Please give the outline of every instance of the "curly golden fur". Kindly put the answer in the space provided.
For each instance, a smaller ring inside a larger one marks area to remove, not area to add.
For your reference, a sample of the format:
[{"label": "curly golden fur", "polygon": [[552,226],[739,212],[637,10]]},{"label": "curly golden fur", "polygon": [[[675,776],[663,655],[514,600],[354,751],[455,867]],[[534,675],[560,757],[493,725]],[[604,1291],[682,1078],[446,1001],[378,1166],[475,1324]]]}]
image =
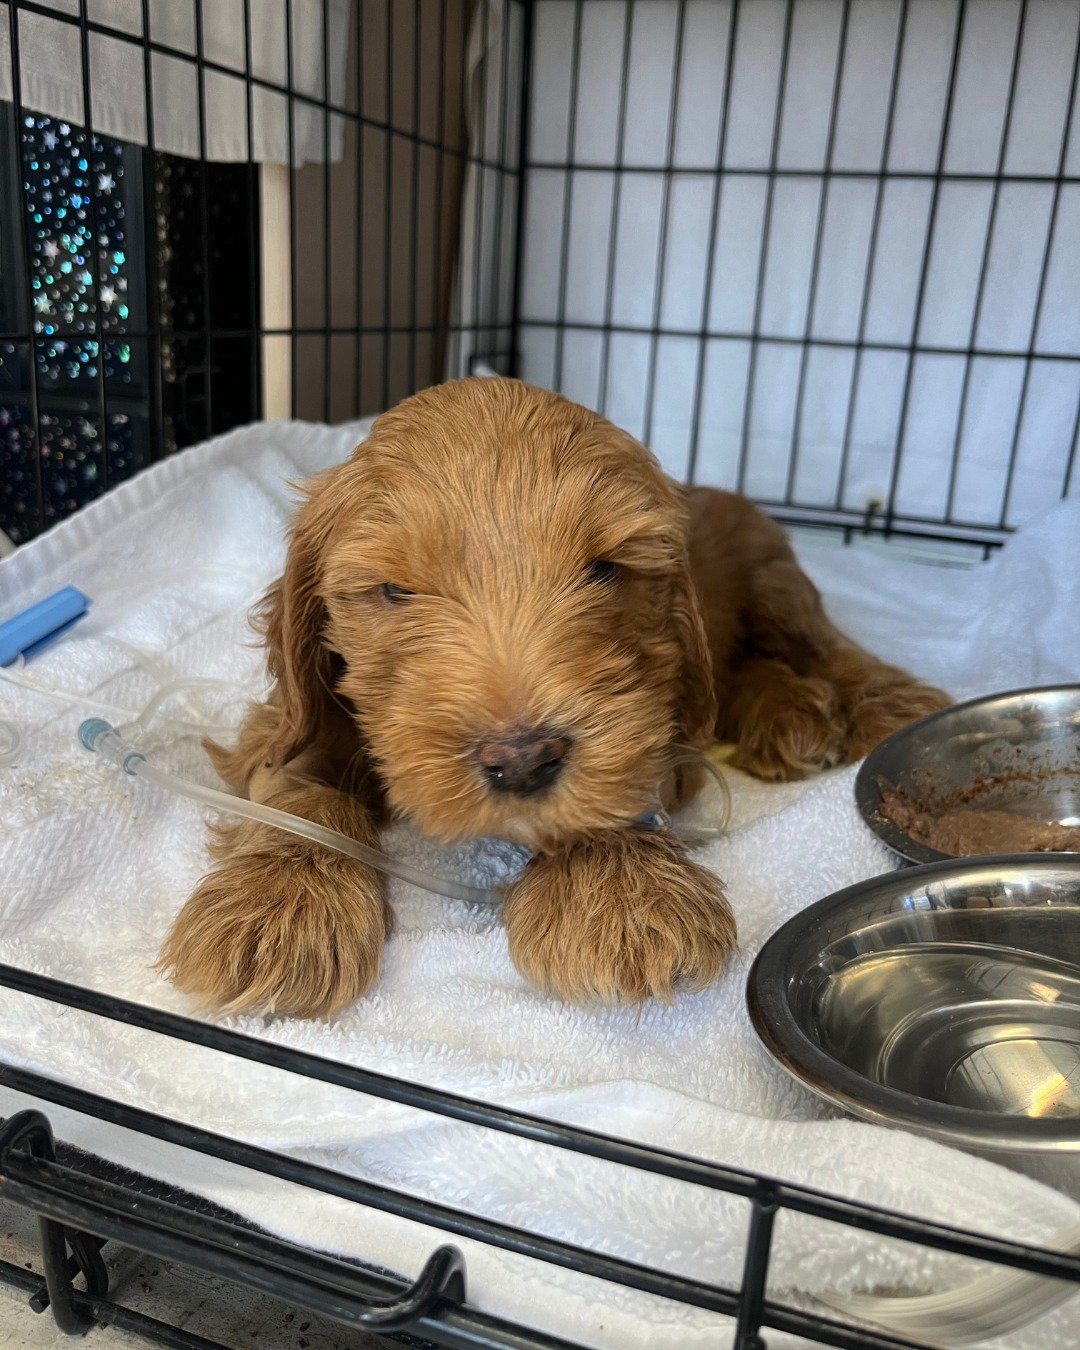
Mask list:
[{"label": "curly golden fur", "polygon": [[[779,527],[741,497],[706,489],[682,490],[667,478],[646,449],[602,418],[560,397],[510,380],[463,380],[428,389],[383,415],[350,459],[312,482],[293,528],[284,575],[265,598],[261,617],[274,692],[251,711],[234,749],[211,748],[216,766],[235,791],[309,815],[370,843],[388,817],[401,814],[444,841],[485,834],[525,843],[537,856],[506,898],[505,918],[510,954],[526,979],[567,999],[641,999],[712,981],[735,943],[735,926],[718,879],[692,863],[673,837],[641,833],[632,822],[657,800],[678,807],[700,784],[684,753],[718,737],[736,742],[736,763],[765,779],[790,779],[857,758],[891,730],[944,704],[944,696],[862,652],[831,624]],[[378,876],[364,865],[246,823],[218,831],[216,863],[180,913],[159,961],[178,985],[211,1007],[327,1015],[361,995],[375,980],[389,917]],[[527,745],[533,776],[515,787],[499,765],[506,746]]]},{"label": "curly golden fur", "polygon": [[737,937],[730,908],[720,899],[715,877],[691,861],[669,835],[625,829],[598,835],[569,847],[535,857],[509,892],[503,909],[508,942],[518,970],[533,984],[567,1001],[669,999],[674,987],[697,990],[711,983],[720,973]]}]

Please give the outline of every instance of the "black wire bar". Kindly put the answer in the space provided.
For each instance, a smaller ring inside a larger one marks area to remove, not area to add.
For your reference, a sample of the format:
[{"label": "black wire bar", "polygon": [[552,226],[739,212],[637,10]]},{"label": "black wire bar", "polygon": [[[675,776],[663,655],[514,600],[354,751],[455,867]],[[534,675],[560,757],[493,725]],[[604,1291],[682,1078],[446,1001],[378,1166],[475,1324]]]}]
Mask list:
[{"label": "black wire bar", "polygon": [[[930,1223],[702,1160],[634,1143],[343,1064],[7,966],[0,966],[0,985],[127,1024],[450,1118],[746,1198],[752,1206],[744,1278],[739,1291],[714,1286],[488,1219],[266,1150],[9,1066],[0,1066],[0,1082],[15,1090],[182,1147],[525,1256],[738,1319],[740,1345],[752,1346],[761,1326],[795,1330],[828,1345],[885,1348],[912,1344],[769,1301],[764,1294],[774,1215],[781,1208],[954,1253],[1080,1282],[1080,1258]],[[17,1171],[0,1141],[0,1164],[6,1196],[71,1229],[114,1239],[142,1250],[280,1293],[299,1306],[361,1326],[354,1309],[326,1300],[302,1280],[306,1276],[333,1283],[338,1298],[340,1270],[320,1265],[324,1258],[262,1236],[241,1241],[234,1226],[226,1224],[208,1241],[207,1217],[179,1218],[172,1205],[155,1212],[141,1196],[137,1207],[149,1226],[117,1224],[116,1217],[132,1210],[120,1187],[109,1190],[66,1169]],[[221,1260],[222,1251],[250,1254],[253,1268]]]},{"label": "black wire bar", "polygon": [[[1067,97],[1062,89],[1059,151],[1053,168],[1014,155],[1020,97],[1030,97],[1037,50],[1029,30],[1047,17],[1029,0],[999,9],[1000,121],[983,161],[950,159],[960,101],[967,112],[978,40],[968,0],[943,1],[934,31],[940,38],[941,108],[927,162],[909,166],[900,143],[902,91],[910,92],[928,12],[906,1],[874,7],[873,43],[882,121],[877,159],[862,146],[859,162],[838,163],[838,136],[853,114],[844,102],[852,80],[867,79],[865,67],[853,70],[856,21],[865,44],[870,7],[862,0],[842,0],[828,6],[793,0],[765,8],[731,0],[708,11],[720,64],[715,159],[677,147],[680,116],[701,116],[685,90],[685,3],[664,7],[673,42],[664,105],[653,110],[665,137],[652,163],[628,134],[628,112],[640,60],[634,25],[649,0],[625,0],[605,31],[611,61],[619,43],[618,85],[607,70],[603,105],[590,88],[589,118],[601,119],[611,152],[589,153],[578,131],[595,34],[588,32],[589,6],[559,7],[558,46],[534,55],[549,82],[543,112],[552,115],[554,63],[570,72],[560,89],[567,130],[564,154],[526,137],[523,196],[562,198],[548,289],[553,309],[522,303],[516,308],[515,346],[526,352],[543,333],[554,358],[538,355],[537,375],[557,388],[579,387],[580,371],[566,369],[566,344],[598,353],[599,385],[594,407],[609,412],[611,386],[625,359],[619,338],[642,339],[642,439],[651,444],[666,372],[663,344],[692,343],[685,478],[746,490],[779,517],[848,527],[860,519],[869,531],[999,545],[1015,526],[1013,505],[1030,435],[1038,371],[1063,368],[1076,378],[1076,401],[1050,449],[1050,478],[1059,472],[1060,496],[1073,491],[1080,433],[1080,352],[1070,340],[1040,336],[1052,294],[1051,269],[1062,250],[1063,196],[1080,182],[1070,155],[1080,57],[1080,13],[1058,16],[1073,64]],[[1052,189],[1048,218],[1031,220],[1041,253],[1026,341],[1006,340],[984,329],[1004,239],[1003,194],[1020,185]],[[928,322],[936,287],[935,261],[946,243],[944,193],[955,189],[984,194],[986,223],[974,248],[970,308],[959,317],[957,340],[942,340]],[[917,186],[926,191],[926,214],[912,278],[912,309],[907,334],[884,338],[871,328],[871,303],[883,284],[890,190]],[[711,313],[725,246],[719,223],[731,186],[759,181],[763,209],[750,273],[748,322],[737,325],[716,323]],[[676,184],[710,183],[698,324],[664,322]],[[830,216],[840,186],[866,191],[867,244],[842,264],[858,274],[850,334],[820,330]],[[916,419],[928,361],[955,358],[956,404],[944,410],[940,507],[914,506],[906,477],[921,431]],[[1001,371],[1019,384],[996,473],[998,501],[977,509],[964,505],[965,470],[981,457],[977,431],[986,362],[1008,362]],[[861,410],[875,399],[869,354],[899,356],[897,410],[891,447],[873,445],[883,463],[880,500],[851,501]],[[804,308],[781,332],[768,317],[784,184],[800,184],[817,195],[797,242],[808,262]],[[745,377],[734,394],[734,462],[725,468],[707,462],[705,416],[711,349],[733,343],[732,361],[745,360]],[[805,23],[815,21],[822,144],[799,160],[785,145],[805,111],[791,78]],[[620,259],[627,237],[646,227],[657,230],[648,323],[616,320],[623,282]],[[804,472],[812,397],[818,397],[816,356],[830,355],[838,434],[833,468]],[[749,72],[760,85],[775,78],[775,97],[764,108],[762,163],[732,147],[733,89]],[[791,420],[775,431],[761,356],[791,354]],[[585,265],[604,279],[590,318],[568,304],[568,291]],[[755,473],[766,434],[785,440],[775,485],[764,491]],[[635,176],[660,182],[647,223],[635,195],[632,219],[627,210],[628,184]],[[604,199],[588,218],[582,209],[586,191]],[[554,23],[556,8],[541,1],[533,7]],[[518,261],[533,241],[520,235]],[[537,109],[526,108],[526,125],[536,125]],[[670,472],[684,452],[675,448]]]}]

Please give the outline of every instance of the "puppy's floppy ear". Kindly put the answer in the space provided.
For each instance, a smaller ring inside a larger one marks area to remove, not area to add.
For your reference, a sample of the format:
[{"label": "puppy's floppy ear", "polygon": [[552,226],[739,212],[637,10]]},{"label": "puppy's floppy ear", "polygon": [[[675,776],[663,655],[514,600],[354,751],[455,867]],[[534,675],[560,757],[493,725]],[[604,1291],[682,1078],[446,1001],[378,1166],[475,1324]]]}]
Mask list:
[{"label": "puppy's floppy ear", "polygon": [[713,738],[717,717],[717,700],[707,639],[687,556],[684,550],[674,573],[670,617],[682,654],[682,668],[680,673],[677,714],[680,738],[684,744],[697,748],[706,745]]},{"label": "puppy's floppy ear", "polygon": [[707,637],[691,573],[689,554],[689,519],[685,490],[665,474],[650,451],[625,433],[609,428],[607,443],[619,445],[625,461],[640,467],[644,456],[648,497],[651,511],[660,511],[662,526],[658,536],[660,553],[671,580],[668,621],[680,652],[681,667],[678,673],[675,711],[678,737],[682,744],[698,749],[707,745],[714,736],[717,718],[717,700]]},{"label": "puppy's floppy ear", "polygon": [[339,494],[334,483],[340,471],[335,467],[307,487],[307,498],[292,526],[284,575],[267,591],[257,614],[257,625],[264,634],[269,672],[277,683],[271,700],[279,714],[278,730],[266,743],[266,763],[280,765],[287,763],[317,739],[333,703],[335,656],[324,642],[327,614],[322,594],[323,555],[337,519]]}]

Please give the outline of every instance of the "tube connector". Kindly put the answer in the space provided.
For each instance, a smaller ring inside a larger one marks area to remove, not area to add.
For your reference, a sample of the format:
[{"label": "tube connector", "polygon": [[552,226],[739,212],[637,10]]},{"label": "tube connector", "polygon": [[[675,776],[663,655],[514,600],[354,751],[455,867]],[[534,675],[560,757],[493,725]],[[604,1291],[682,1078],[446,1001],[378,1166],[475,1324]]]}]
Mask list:
[{"label": "tube connector", "polygon": [[104,733],[113,732],[114,728],[104,718],[92,717],[83,720],[78,727],[78,738],[83,748],[91,752],[96,752],[98,737]]},{"label": "tube connector", "polygon": [[102,717],[92,717],[81,721],[78,730],[78,739],[84,748],[100,755],[130,775],[137,773],[137,764],[146,762],[146,756],[126,743],[113,726]]}]

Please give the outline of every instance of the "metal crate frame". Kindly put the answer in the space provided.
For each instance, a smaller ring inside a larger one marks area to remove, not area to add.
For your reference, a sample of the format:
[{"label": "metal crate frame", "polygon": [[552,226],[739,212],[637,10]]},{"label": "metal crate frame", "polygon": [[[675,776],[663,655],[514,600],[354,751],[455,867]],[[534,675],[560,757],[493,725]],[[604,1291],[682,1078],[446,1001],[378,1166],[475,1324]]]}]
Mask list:
[{"label": "metal crate frame", "polygon": [[[945,98],[932,172],[890,167],[911,0],[901,0],[891,62],[880,156],[876,168],[842,169],[833,164],[853,0],[843,0],[830,94],[826,142],[822,167],[796,168],[780,164],[779,152],[788,98],[795,0],[784,0],[777,90],[767,167],[732,163],[728,151],[733,74],[739,47],[740,15],[753,0],[731,0],[726,28],[723,93],[709,207],[706,260],[714,260],[725,187],[737,178],[765,179],[765,200],[752,321],[746,326],[720,330],[709,325],[715,266],[707,265],[697,327],[664,327],[661,318],[673,179],[702,172],[676,165],[675,142],[686,19],[686,3],[678,6],[669,83],[665,163],[633,164],[626,157],[630,55],[637,2],[629,0],[623,31],[614,164],[575,157],[575,127],[580,103],[582,31],[586,0],[574,0],[566,154],[556,158],[522,158],[526,174],[539,170],[565,175],[555,319],[534,318],[515,309],[514,328],[554,328],[554,388],[564,384],[564,342],[568,332],[592,332],[601,335],[599,408],[607,409],[611,337],[632,334],[649,339],[643,440],[650,443],[656,394],[658,341],[661,337],[692,339],[697,348],[686,480],[693,483],[699,470],[707,342],[719,339],[746,344],[750,354],[741,413],[737,470],[728,486],[745,492],[752,451],[752,417],[758,357],[763,345],[799,349],[797,392],[782,496],[754,499],[782,523],[841,529],[849,541],[853,533],[895,535],[981,545],[985,551],[1002,544],[1011,532],[1009,516],[1035,360],[1059,362],[1080,371],[1076,351],[1042,351],[1038,343],[1063,191],[1080,183],[1067,169],[1080,70],[1080,31],[1073,48],[1067,97],[1054,172],[1035,175],[1008,171],[1007,157],[1028,21],[1029,0],[1020,0],[1012,42],[1006,103],[993,171],[949,170],[946,162],[962,49],[972,4],[957,0],[950,41]],[[977,339],[1003,186],[1036,182],[1051,187],[1048,229],[1043,243],[1026,344],[1010,348],[979,345]],[[938,346],[920,337],[943,186],[951,182],[988,184],[990,201],[967,342]],[[974,362],[981,357],[1023,363],[1020,392],[1009,436],[1009,449],[998,517],[993,523],[964,518],[955,511],[956,484],[964,444]],[[963,360],[963,375],[947,467],[948,490],[944,511],[932,516],[907,513],[897,504],[918,359],[946,355]],[[921,180],[931,185],[927,229],[920,258],[911,334],[906,342],[873,340],[867,333],[887,183]],[[845,179],[873,183],[873,205],[855,338],[828,338],[813,332],[830,187]],[[865,352],[890,351],[905,358],[903,390],[885,498],[856,511],[843,503]],[[803,332],[796,336],[764,330],[763,309],[777,184],[798,179],[822,180],[812,233],[809,285]],[[825,347],[853,353],[835,498],[829,505],[801,500],[796,490],[811,351]],[[659,177],[663,183],[651,323],[622,325],[612,319],[611,302],[619,237],[619,199],[623,180],[635,175]],[[576,174],[614,174],[606,251],[606,299],[603,323],[584,323],[568,317],[567,293],[572,185]],[[1062,454],[1061,497],[1071,493],[1080,439],[1080,397]]]},{"label": "metal crate frame", "polygon": [[[914,1342],[769,1300],[766,1288],[775,1217],[784,1210],[1049,1277],[1080,1283],[1080,1258],[923,1221],[709,1162],[637,1144],[331,1061],[11,967],[0,967],[0,985],[49,1005],[73,1008],[295,1074],[547,1145],[743,1197],[750,1205],[742,1282],[737,1289],[696,1281],[369,1183],[140,1110],[3,1063],[0,1083],[35,1097],[191,1150],[540,1261],[731,1318],[736,1350],[762,1350],[769,1328],[852,1350],[895,1350]],[[414,1283],[281,1241],[227,1216],[208,1216],[182,1201],[147,1194],[58,1160],[46,1114],[24,1111],[0,1126],[0,1196],[40,1215],[44,1278],[0,1262],[0,1278],[75,1335],[96,1320],[127,1328],[159,1343],[194,1350],[214,1350],[212,1343],[112,1302],[99,1252],[103,1240],[125,1243],[154,1256],[214,1272],[355,1328],[443,1346],[571,1350],[570,1342],[489,1315],[469,1304],[464,1259],[450,1244],[436,1249]],[[381,346],[380,403],[393,396],[391,346],[406,343],[405,392],[417,382],[417,340],[425,332],[438,337],[467,369],[481,358],[512,374],[518,367],[518,330],[532,321],[521,313],[520,268],[509,297],[477,268],[468,321],[461,294],[433,326],[417,320],[417,209],[421,151],[436,156],[440,194],[448,160],[479,171],[478,192],[495,190],[495,256],[511,235],[520,255],[527,174],[532,168],[589,169],[572,156],[553,164],[529,160],[529,49],[534,4],[520,0],[523,110],[515,129],[502,106],[495,152],[490,155],[482,108],[477,153],[444,137],[442,104],[434,137],[420,129],[420,24],[414,20],[411,125],[396,124],[390,91],[395,73],[392,0],[385,0],[387,109],[383,117],[291,89],[291,21],[286,24],[287,84],[262,79],[251,71],[251,0],[244,0],[249,167],[253,90],[260,87],[285,95],[291,148],[295,104],[320,109],[327,138],[332,115],[386,140],[383,321],[365,324],[358,267],[355,324],[334,323],[330,312],[330,177],[324,173],[324,313],[321,325],[299,322],[294,268],[290,324],[235,333],[215,329],[205,294],[202,327],[190,331],[212,353],[215,339],[283,337],[291,341],[291,407],[300,405],[298,342],[319,340],[328,365],[333,340],[353,339],[359,363],[367,340]],[[1008,487],[998,524],[904,517],[894,502],[902,452],[895,455],[888,499],[870,515],[800,503],[792,492],[799,446],[797,414],[785,496],[764,505],[786,521],[994,546],[1007,536]],[[150,0],[142,0],[143,36],[126,36],[90,19],[87,0],[80,0],[77,14],[62,19],[78,28],[88,135],[92,130],[89,41],[95,33],[139,47],[145,72],[148,139],[153,146],[152,56],[160,54],[192,64],[197,76],[204,185],[206,72],[236,73],[209,60],[203,51],[203,0],[195,0],[196,50],[184,53],[150,38]],[[394,144],[410,155],[412,221],[403,250],[413,280],[406,322],[395,319],[388,277],[402,257],[391,227]],[[1052,184],[1054,209],[1039,281],[1030,343],[1010,355],[1026,363],[1007,480],[1012,482],[1060,194],[1065,184],[1066,136]],[[35,0],[8,0],[15,122],[20,125],[19,14],[63,18]],[[959,0],[941,147],[933,180],[932,215],[945,174],[943,156],[966,9]],[[41,439],[32,320],[29,327],[0,335],[27,349],[39,474]],[[725,163],[726,100],[714,176],[709,236],[715,242],[720,198],[727,175],[745,171]],[[704,346],[711,334],[704,319],[700,329],[691,478],[700,434]],[[147,344],[148,360],[160,370],[162,331],[152,324],[127,336]],[[924,350],[914,338],[904,346],[908,369],[898,445],[902,448],[914,360]],[[560,333],[565,329],[568,219],[564,217],[560,269]],[[774,337],[761,332],[762,266],[754,326],[743,334],[753,352]],[[740,0],[732,0],[725,101],[730,94]],[[786,0],[780,99],[782,103],[795,0]],[[656,340],[662,335],[657,298],[646,403],[653,407]],[[868,269],[852,385],[852,408],[865,339]],[[751,390],[747,390],[738,486],[746,475]],[[778,115],[768,176],[767,233],[777,169]],[[295,259],[298,231],[293,177],[289,181],[290,250]],[[1022,0],[1010,90],[1010,111],[1028,0]],[[447,31],[448,0],[423,8],[437,18],[440,44]],[[808,325],[801,346],[800,407],[812,337]],[[1068,126],[1076,96],[1080,56],[1079,35],[1070,82]],[[1070,488],[1080,419],[1079,407],[1062,490]],[[991,178],[995,208],[1004,172],[1007,118],[1000,163]],[[99,372],[96,404],[103,425],[108,414],[104,374]],[[625,130],[628,73],[623,59],[619,143]],[[886,151],[895,107],[899,45],[890,88]],[[831,148],[843,59],[840,47],[830,121]],[[882,156],[873,227],[876,236],[887,164]],[[824,196],[816,230],[812,287],[817,283]],[[511,54],[505,33],[499,55],[503,89]],[[158,399],[150,427],[161,427],[160,378],[151,378]],[[955,476],[964,420],[960,415],[950,471]],[[929,246],[920,273],[918,309],[925,298]],[[987,273],[989,242],[981,258],[978,310]],[[574,0],[575,33],[580,37],[584,0]],[[328,417],[332,395],[327,375],[320,405]],[[353,411],[367,411],[357,376]],[[975,340],[966,346],[965,401]],[[571,75],[576,110],[579,43]],[[97,333],[102,333],[101,303],[95,286]],[[607,321],[603,337],[628,330]],[[672,71],[673,104],[678,95],[678,64]],[[207,391],[207,432],[212,418],[212,391]],[[484,6],[482,43],[486,47],[488,11]],[[843,455],[852,438],[850,408]],[[844,32],[852,2],[844,0]]]},{"label": "metal crate frame", "polygon": [[[0,985],[18,992],[316,1080],[540,1143],[746,1198],[751,1207],[742,1280],[738,1290],[694,1280],[379,1186],[117,1102],[12,1066],[0,1065],[0,1082],[15,1090],[231,1163],[589,1276],[735,1318],[734,1350],[764,1350],[769,1327],[849,1350],[899,1350],[919,1343],[769,1300],[765,1295],[775,1215],[786,1210],[1020,1270],[1080,1283],[1080,1257],[951,1228],[688,1156],[649,1147],[326,1059],[8,966],[0,966]],[[205,1215],[81,1173],[56,1161],[47,1120],[40,1112],[22,1112],[0,1128],[0,1195],[39,1214],[45,1285],[19,1268],[0,1263],[0,1280],[51,1306],[60,1328],[76,1334],[96,1319],[125,1325],[164,1345],[210,1350],[211,1343],[121,1310],[107,1299],[90,1237],[120,1241],[152,1256],[211,1271],[352,1327],[392,1336],[411,1331],[431,1344],[492,1350],[584,1350],[574,1343],[485,1314],[467,1304],[465,1260],[453,1246],[437,1247],[412,1285],[256,1232],[248,1225]],[[78,1270],[86,1276],[87,1294],[73,1292],[70,1280]]]},{"label": "metal crate frame", "polygon": [[[78,30],[88,135],[94,130],[89,48],[90,37],[126,44],[142,57],[148,144],[154,148],[153,58],[185,63],[196,75],[206,218],[206,75],[242,79],[246,95],[248,168],[253,214],[258,210],[251,113],[255,91],[282,96],[291,158],[297,108],[321,116],[326,148],[333,118],[355,133],[355,202],[349,204],[357,256],[374,258],[381,279],[375,296],[357,265],[351,323],[334,317],[330,216],[346,208],[328,170],[310,201],[320,200],[321,228],[300,238],[296,174],[288,176],[289,322],[268,324],[259,303],[250,328],[216,328],[211,307],[208,243],[204,235],[202,324],[180,330],[162,326],[150,256],[146,327],[107,330],[143,346],[151,377],[150,454],[160,453],[162,337],[201,342],[210,368],[216,347],[246,339],[258,353],[269,338],[290,343],[289,405],[293,415],[360,416],[387,406],[441,371],[467,375],[481,360],[506,374],[521,373],[521,332],[554,329],[554,387],[563,385],[565,335],[593,330],[603,345],[597,407],[606,411],[611,338],[632,334],[649,340],[644,437],[648,442],[656,399],[658,343],[667,337],[693,340],[697,353],[686,478],[693,482],[701,467],[706,351],[710,340],[745,344],[749,361],[733,487],[744,489],[752,456],[752,417],[759,356],[764,347],[797,348],[800,364],[783,493],[760,503],[785,523],[995,547],[1011,533],[1010,510],[1036,363],[1050,363],[1080,374],[1080,354],[1043,348],[1038,337],[1065,194],[1080,187],[1068,164],[1080,72],[1080,30],[1074,45],[1054,171],[1028,174],[1009,169],[1008,149],[1032,0],[1018,0],[1003,120],[992,171],[949,168],[947,152],[971,0],[955,0],[944,101],[933,170],[911,170],[890,164],[912,0],[899,0],[879,164],[855,170],[835,165],[834,156],[852,10],[864,0],[843,0],[830,88],[826,144],[820,168],[792,168],[780,160],[795,15],[801,0],[773,0],[784,12],[769,162],[761,167],[731,162],[727,137],[742,15],[758,0],[731,0],[727,11],[724,91],[714,163],[698,170],[678,166],[674,150],[687,0],[677,3],[664,163],[638,165],[625,157],[631,50],[635,14],[657,0],[626,0],[614,163],[598,164],[576,156],[574,134],[580,103],[584,0],[563,0],[573,13],[567,145],[562,156],[535,156],[531,144],[530,57],[537,0],[506,0],[508,21],[501,34],[489,33],[489,6],[482,4],[476,29],[481,51],[490,47],[469,137],[448,127],[446,68],[465,63],[469,41],[460,19],[471,0],[357,0],[357,71],[380,65],[385,107],[374,112],[359,88],[342,103],[329,99],[328,25],[323,22],[323,96],[292,88],[294,0],[285,0],[285,83],[256,74],[252,67],[251,0],[243,2],[245,65],[241,72],[205,56],[202,0],[194,0],[194,51],[181,50],[150,37],[150,0],[141,0],[143,34],[126,33],[90,18],[87,0],[65,17],[37,0],[12,0],[7,12],[15,122],[21,121],[19,15],[53,18]],[[745,328],[713,329],[708,320],[715,268],[706,268],[698,327],[666,327],[660,322],[673,180],[686,171],[711,177],[707,256],[715,254],[725,189],[740,178],[764,179],[766,193],[753,319]],[[1051,193],[1026,342],[998,348],[977,341],[1002,190],[1016,184],[1043,184]],[[943,189],[954,183],[983,184],[990,194],[967,342],[941,346],[920,335]],[[997,520],[966,518],[954,509],[976,361],[1011,362],[1021,373]],[[963,372],[948,458],[946,503],[940,514],[914,514],[898,502],[918,363],[934,356],[962,360]],[[867,333],[887,184],[898,180],[927,182],[930,196],[909,340],[880,342]],[[856,332],[851,339],[819,335],[813,328],[831,186],[853,178],[872,185],[873,205]],[[805,325],[797,335],[766,331],[763,312],[777,184],[818,177],[823,184],[811,232],[811,261]],[[903,390],[884,499],[855,507],[843,500],[866,352],[891,351],[904,360]],[[852,353],[852,364],[834,501],[810,500],[796,491],[811,352],[830,348]],[[659,177],[663,184],[651,324],[619,324],[611,314],[621,184],[636,174]],[[572,182],[597,170],[613,173],[613,197],[605,253],[608,303],[601,324],[579,324],[567,315]],[[524,313],[521,280],[527,198],[538,171],[565,176],[554,320]],[[453,277],[444,222],[447,181],[455,173],[475,176],[471,287]],[[1075,490],[1080,431],[1080,397],[1060,448],[1061,496]],[[417,230],[424,202],[433,212],[434,306],[420,305],[421,279],[428,268]],[[314,246],[321,261],[320,295],[306,305],[297,290],[298,251]],[[31,357],[37,340],[26,268],[25,324],[0,333],[0,341]],[[38,527],[43,526],[38,370],[30,359],[29,379],[38,483]],[[445,53],[434,118],[421,110],[431,48]],[[361,197],[372,192],[383,199],[379,239],[366,237]],[[331,374],[333,353],[346,342],[356,351],[348,391]],[[109,399],[101,369],[87,415],[106,425]],[[253,359],[247,373],[256,407],[262,396],[261,362]],[[213,433],[213,378],[207,376],[204,432]],[[494,263],[509,245],[516,263],[509,283]],[[300,376],[314,364],[322,374],[309,389]],[[254,247],[249,261],[256,300],[259,260]],[[445,358],[419,361],[421,342]],[[103,331],[96,286],[92,328]],[[106,455],[99,482],[111,482]],[[367,392],[360,371],[373,371]],[[409,96],[395,100],[395,81]]]}]

